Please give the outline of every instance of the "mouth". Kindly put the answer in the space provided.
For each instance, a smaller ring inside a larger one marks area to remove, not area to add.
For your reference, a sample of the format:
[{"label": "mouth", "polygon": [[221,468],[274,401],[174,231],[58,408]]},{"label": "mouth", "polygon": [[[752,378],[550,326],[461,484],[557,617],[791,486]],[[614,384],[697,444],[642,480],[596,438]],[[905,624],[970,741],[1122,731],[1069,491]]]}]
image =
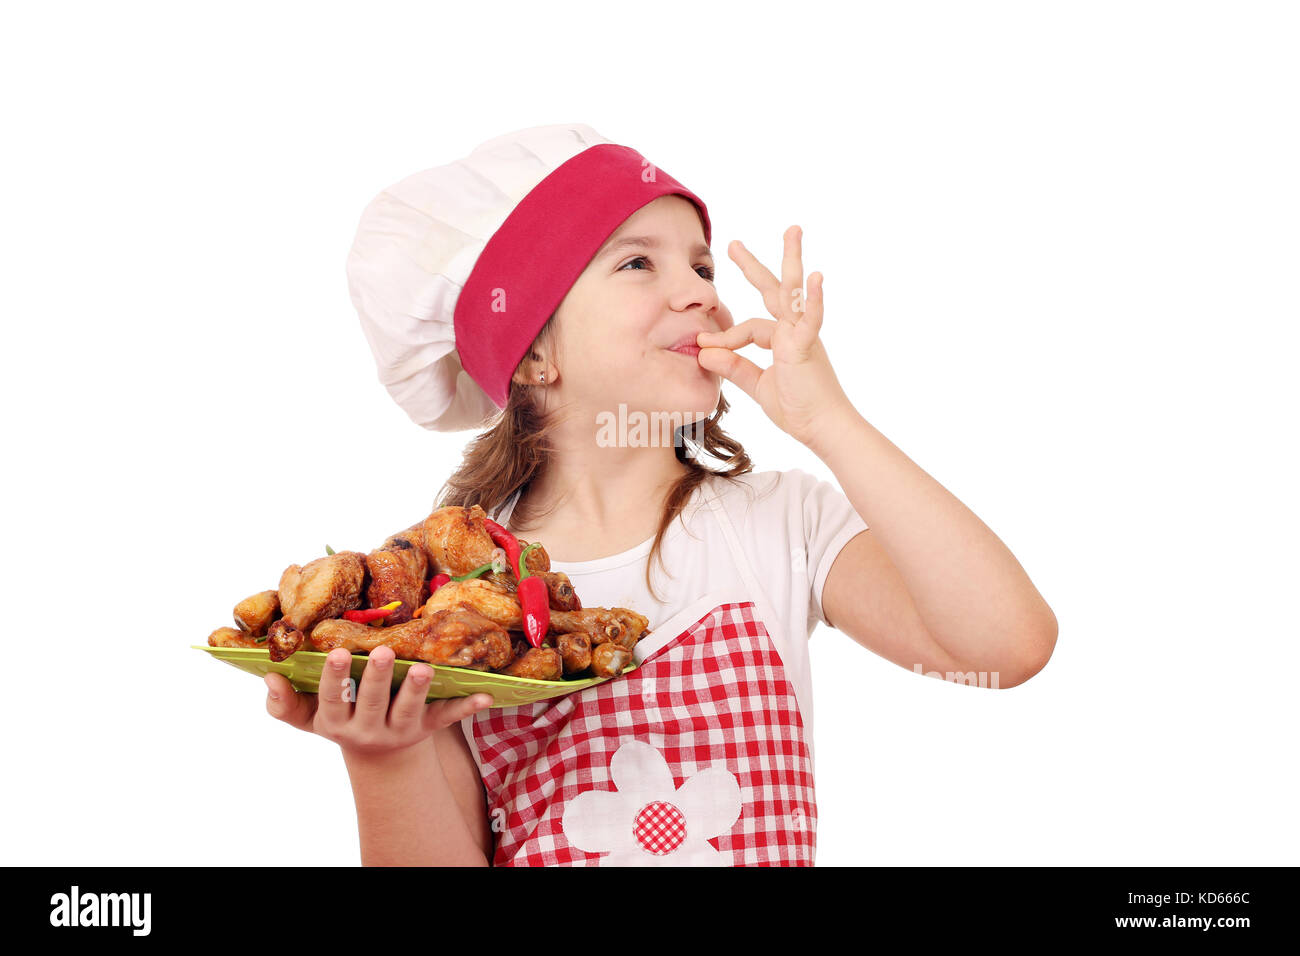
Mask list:
[{"label": "mouth", "polygon": [[700,351],[700,347],[696,345],[684,345],[667,349],[669,351],[684,355],[693,358],[697,357]]}]

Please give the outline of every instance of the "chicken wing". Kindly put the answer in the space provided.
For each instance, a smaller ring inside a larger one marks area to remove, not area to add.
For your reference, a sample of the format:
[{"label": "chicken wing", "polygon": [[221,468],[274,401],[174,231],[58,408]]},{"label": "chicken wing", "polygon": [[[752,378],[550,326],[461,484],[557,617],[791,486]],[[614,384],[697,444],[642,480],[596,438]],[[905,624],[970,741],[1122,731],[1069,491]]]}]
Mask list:
[{"label": "chicken wing", "polygon": [[500,673],[512,676],[540,680],[561,680],[563,676],[563,663],[560,653],[556,648],[544,646],[533,648],[525,642],[520,642],[524,645],[509,664],[500,669]]},{"label": "chicken wing", "polygon": [[421,617],[401,625],[390,627],[375,627],[339,619],[321,621],[311,633],[311,642],[317,650],[327,652],[338,646],[356,652],[368,652],[381,645],[391,647],[398,658],[424,661],[431,664],[492,671],[506,665],[513,656],[513,645],[507,632],[465,604],[432,612],[426,611]]},{"label": "chicken wing", "polygon": [[[550,560],[544,545],[539,544],[525,559],[525,566],[533,573],[550,572]],[[517,538],[521,552],[531,543],[521,538]]]},{"label": "chicken wing", "polygon": [[367,573],[366,556],[358,552],[345,551],[315,559],[303,566],[291,565],[282,574],[277,597],[284,616],[272,623],[267,632],[268,655],[272,661],[282,661],[306,643],[306,637],[319,622],[359,607],[362,602],[362,592]]},{"label": "chicken wing", "polygon": [[303,566],[291,565],[283,572],[279,585],[278,596],[286,626],[306,632],[320,621],[341,615],[344,611],[358,608],[362,601],[362,590],[367,570],[366,556],[358,552],[344,551],[316,559]]},{"label": "chicken wing", "polygon": [[[446,573],[454,577],[463,574],[491,561],[493,552],[496,547],[484,522],[489,516],[479,504],[467,507],[449,506],[438,509],[431,513],[422,524],[423,545],[436,573]],[[550,572],[550,559],[544,547],[539,545],[524,560],[531,573]],[[521,549],[527,547],[529,542],[518,538]]]},{"label": "chicken wing", "polygon": [[424,521],[422,520],[404,530],[389,536],[381,545],[381,549],[390,549],[394,547],[404,547],[411,545],[424,552],[423,529]]},{"label": "chicken wing", "polygon": [[516,595],[495,583],[480,578],[446,582],[432,594],[425,603],[425,615],[438,610],[454,607],[463,602],[501,627],[516,630],[523,630],[522,611]]},{"label": "chicken wing", "polygon": [[479,505],[469,507],[449,506],[435,510],[425,520],[422,527],[423,544],[436,573],[445,573],[451,576],[461,575],[491,561],[495,546],[483,522],[487,515]]},{"label": "chicken wing", "polygon": [[378,608],[394,601],[402,601],[401,605],[385,619],[386,626],[394,626],[410,621],[424,596],[427,559],[422,551],[407,540],[398,537],[391,546],[375,550],[365,557],[370,583],[366,591],[367,607]]},{"label": "chicken wing", "polygon": [[580,632],[557,634],[553,638],[562,661],[564,675],[571,675],[578,674],[590,668],[592,645],[590,639],[587,635]]},{"label": "chicken wing", "polygon": [[228,627],[220,627],[210,634],[207,642],[210,647],[230,647],[259,649],[264,647],[266,642],[265,638],[260,639],[247,631]]},{"label": "chicken wing", "polygon": [[591,665],[593,674],[598,677],[611,677],[619,675],[632,659],[632,652],[619,644],[611,641],[595,646],[592,651],[592,661]]},{"label": "chicken wing", "polygon": [[620,607],[611,608],[611,613],[619,620],[623,627],[623,634],[616,639],[618,643],[631,650],[637,642],[649,634],[648,625],[649,621],[647,617],[629,609]]},{"label": "chicken wing", "polygon": [[597,645],[612,641],[619,641],[623,636],[625,628],[622,619],[609,609],[596,607],[573,611],[551,611],[549,631],[555,633],[581,632],[588,635],[593,645]]},{"label": "chicken wing", "polygon": [[240,630],[246,631],[255,637],[264,637],[270,625],[280,613],[280,604],[277,590],[266,590],[250,596],[237,604],[233,611],[233,617]]},{"label": "chicken wing", "polygon": [[566,611],[579,610],[583,607],[569,578],[565,573],[546,571],[537,574],[546,582],[549,595],[549,605],[552,610],[561,610]]},{"label": "chicken wing", "polygon": [[300,649],[305,648],[310,650],[311,648],[303,631],[294,627],[284,618],[280,618],[272,623],[268,630],[264,645],[267,649],[270,660],[276,662],[282,661]]}]

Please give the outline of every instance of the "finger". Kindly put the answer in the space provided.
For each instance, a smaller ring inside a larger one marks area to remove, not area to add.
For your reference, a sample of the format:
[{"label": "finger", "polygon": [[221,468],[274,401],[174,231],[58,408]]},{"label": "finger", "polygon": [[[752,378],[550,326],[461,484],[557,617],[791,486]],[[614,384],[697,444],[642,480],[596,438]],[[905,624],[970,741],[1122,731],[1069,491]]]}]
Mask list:
[{"label": "finger", "polygon": [[777,320],[762,318],[753,318],[720,332],[702,332],[697,337],[697,343],[701,348],[708,347],[736,349],[752,343],[767,349],[772,349],[772,336],[778,325]]},{"label": "finger", "polygon": [[807,343],[811,338],[819,334],[822,325],[824,310],[823,287],[823,276],[819,271],[809,274],[807,285],[806,311],[799,322],[799,329],[802,334],[801,344]]},{"label": "finger", "polygon": [[269,714],[299,729],[309,729],[316,709],[317,696],[309,693],[298,694],[285,676],[270,671],[264,678],[268,691],[266,706]]},{"label": "finger", "polygon": [[719,330],[725,330],[734,326],[735,322],[727,306],[720,301],[714,313],[714,318]]},{"label": "finger", "polygon": [[465,718],[489,707],[494,703],[494,698],[488,693],[477,693],[464,697],[435,701],[426,706],[426,727],[431,730],[440,729],[459,722]]},{"label": "finger", "polygon": [[792,226],[784,233],[784,250],[782,264],[781,289],[786,308],[784,316],[797,323],[803,316],[804,303],[802,301],[803,270],[802,261],[802,229],[797,226]]},{"label": "finger", "polygon": [[[344,648],[336,648],[328,653],[319,681],[317,712],[319,717],[328,725],[340,725],[349,719],[352,709],[352,700],[355,696],[351,691],[350,671],[352,658],[350,653]],[[344,698],[344,689],[348,689],[347,699]]]},{"label": "finger", "polygon": [[417,663],[410,666],[392,703],[388,717],[388,724],[391,728],[398,729],[407,727],[420,720],[425,708],[427,692],[433,671],[427,664]]},{"label": "finger", "polygon": [[759,262],[740,240],[734,240],[728,247],[728,253],[741,269],[745,277],[761,293],[765,306],[773,316],[781,316],[783,303],[780,282],[768,269]]},{"label": "finger", "polygon": [[392,696],[392,671],[396,653],[390,648],[381,644],[369,652],[367,662],[360,681],[352,720],[358,730],[376,730],[385,724]]},{"label": "finger", "polygon": [[721,376],[734,383],[757,401],[757,390],[759,381],[764,371],[752,362],[729,349],[703,347],[698,354],[697,361],[705,369]]}]

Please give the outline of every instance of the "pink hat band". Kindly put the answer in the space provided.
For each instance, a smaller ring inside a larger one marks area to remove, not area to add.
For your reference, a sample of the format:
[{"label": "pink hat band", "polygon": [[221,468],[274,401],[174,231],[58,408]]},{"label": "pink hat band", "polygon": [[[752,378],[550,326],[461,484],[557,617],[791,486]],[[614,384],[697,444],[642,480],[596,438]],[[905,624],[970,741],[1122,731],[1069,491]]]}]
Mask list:
[{"label": "pink hat band", "polygon": [[711,242],[711,227],[705,202],[630,147],[605,142],[580,151],[550,172],[518,203],[482,249],[454,307],[454,337],[462,368],[500,409],[506,407],[512,375],[532,342],[602,245],[629,216],[654,199],[673,194],[687,198],[698,208],[706,242]]}]

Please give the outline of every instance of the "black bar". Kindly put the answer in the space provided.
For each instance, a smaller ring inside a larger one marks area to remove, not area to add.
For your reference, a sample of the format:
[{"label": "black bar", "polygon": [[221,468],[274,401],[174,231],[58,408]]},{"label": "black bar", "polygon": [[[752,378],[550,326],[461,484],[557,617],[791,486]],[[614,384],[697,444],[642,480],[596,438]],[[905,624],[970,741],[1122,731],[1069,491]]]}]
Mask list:
[{"label": "black bar", "polygon": [[[915,942],[1027,939],[1043,942],[1129,939],[1149,943],[1236,945],[1262,934],[1290,933],[1287,888],[1296,883],[1296,867],[815,868],[781,873],[762,868],[723,870],[657,868],[641,873],[602,873],[600,868],[527,869],[229,868],[28,868],[8,868],[12,891],[3,897],[7,930],[65,935],[197,941],[207,943],[288,940],[310,945],[318,924],[322,934],[352,927],[382,927],[383,933],[485,945],[512,945],[521,930],[554,940],[557,929],[574,943],[610,944],[626,933],[635,941],[654,925],[664,940],[676,939],[675,925],[694,943],[700,934],[686,927],[704,920],[706,937],[725,940],[782,929],[829,940],[823,933],[842,928],[863,944],[898,933]],[[118,926],[67,926],[74,886],[84,915],[93,916],[108,893],[105,922],[118,910]],[[143,903],[148,893],[148,934],[144,934]],[[438,927],[455,928],[457,937],[444,936]],[[1209,918],[1209,927],[1190,923]]]}]

